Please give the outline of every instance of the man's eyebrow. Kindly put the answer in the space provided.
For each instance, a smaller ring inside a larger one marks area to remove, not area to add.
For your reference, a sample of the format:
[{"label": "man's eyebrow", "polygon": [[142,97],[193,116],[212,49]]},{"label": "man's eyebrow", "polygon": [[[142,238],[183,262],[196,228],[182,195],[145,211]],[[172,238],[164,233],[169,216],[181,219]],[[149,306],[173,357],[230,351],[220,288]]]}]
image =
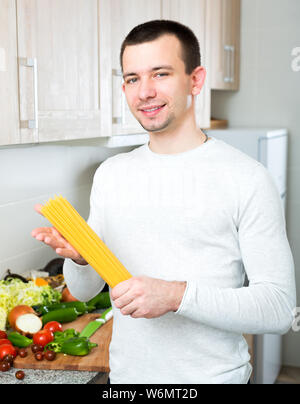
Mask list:
[{"label": "man's eyebrow", "polygon": [[[152,68],[148,71],[151,72],[163,69],[168,70],[174,70],[174,68],[170,65],[160,65],[162,66],[157,66]],[[130,73],[125,73],[123,76],[124,79],[128,77],[129,76],[134,76],[138,75],[138,73],[132,72]]]}]

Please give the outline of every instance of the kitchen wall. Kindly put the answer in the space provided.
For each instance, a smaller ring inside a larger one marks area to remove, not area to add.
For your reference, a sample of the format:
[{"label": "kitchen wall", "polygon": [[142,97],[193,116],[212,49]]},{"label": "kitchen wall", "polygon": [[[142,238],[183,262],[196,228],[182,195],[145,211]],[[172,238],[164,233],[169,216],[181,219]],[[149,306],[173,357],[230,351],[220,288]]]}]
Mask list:
[{"label": "kitchen wall", "polygon": [[[297,305],[300,306],[300,181],[300,116],[299,112],[300,104],[300,0],[242,0],[241,41],[241,80],[239,92],[226,92],[214,91],[212,95],[212,116],[229,120],[231,126],[274,127],[286,127],[289,131],[289,151],[287,209],[287,224],[288,236],[295,260],[298,301]],[[300,367],[300,332],[291,331],[284,337],[283,352],[283,364]]]},{"label": "kitchen wall", "polygon": [[113,149],[100,147],[98,140],[92,140],[54,143],[35,145],[0,148],[0,280],[9,268],[14,272],[21,273],[28,270],[43,268],[49,260],[58,256],[51,249],[31,237],[31,230],[37,227],[49,226],[48,222],[34,211],[34,204],[43,203],[56,194],[61,194],[71,202],[85,219],[89,215],[89,198],[94,172],[103,160],[115,154],[132,150],[128,147]]}]

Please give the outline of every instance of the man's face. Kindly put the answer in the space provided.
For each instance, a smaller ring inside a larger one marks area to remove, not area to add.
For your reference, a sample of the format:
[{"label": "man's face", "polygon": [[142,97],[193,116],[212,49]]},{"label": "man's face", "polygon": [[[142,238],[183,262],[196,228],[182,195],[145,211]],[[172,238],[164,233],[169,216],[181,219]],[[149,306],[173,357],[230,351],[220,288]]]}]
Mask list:
[{"label": "man's face", "polygon": [[191,76],[187,75],[185,71],[185,65],[181,57],[181,45],[178,39],[172,35],[165,35],[154,41],[126,47],[123,56],[123,72],[124,82],[123,87],[130,110],[146,131],[151,132],[159,132],[171,129],[176,129],[183,121],[191,105]]}]

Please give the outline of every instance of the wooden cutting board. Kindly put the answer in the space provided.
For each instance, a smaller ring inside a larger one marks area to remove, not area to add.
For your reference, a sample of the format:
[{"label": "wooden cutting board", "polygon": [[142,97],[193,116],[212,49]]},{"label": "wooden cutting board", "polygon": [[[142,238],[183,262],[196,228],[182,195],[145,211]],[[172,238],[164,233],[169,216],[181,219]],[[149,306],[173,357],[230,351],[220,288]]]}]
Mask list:
[{"label": "wooden cutting board", "polygon": [[[113,319],[111,319],[104,325],[98,329],[90,339],[90,341],[98,344],[98,347],[93,348],[89,354],[83,357],[66,355],[61,353],[57,354],[56,359],[51,362],[44,359],[43,361],[37,361],[32,353],[31,348],[27,348],[28,356],[24,358],[17,357],[14,362],[14,367],[18,369],[69,370],[89,371],[98,372],[109,372],[109,346],[111,339]],[[63,325],[63,329],[73,328],[80,333],[88,323],[100,317],[100,313],[90,313],[82,316],[73,322],[67,323]]]}]

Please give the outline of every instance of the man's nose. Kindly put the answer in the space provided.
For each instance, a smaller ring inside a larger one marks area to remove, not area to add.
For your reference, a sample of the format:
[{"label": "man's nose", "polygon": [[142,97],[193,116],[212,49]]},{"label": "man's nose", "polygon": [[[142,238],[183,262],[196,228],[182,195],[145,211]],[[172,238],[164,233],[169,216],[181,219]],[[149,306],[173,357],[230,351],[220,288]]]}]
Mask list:
[{"label": "man's nose", "polygon": [[145,78],[143,79],[141,79],[139,85],[139,98],[144,101],[145,100],[156,97],[156,93],[155,84],[151,79]]}]

